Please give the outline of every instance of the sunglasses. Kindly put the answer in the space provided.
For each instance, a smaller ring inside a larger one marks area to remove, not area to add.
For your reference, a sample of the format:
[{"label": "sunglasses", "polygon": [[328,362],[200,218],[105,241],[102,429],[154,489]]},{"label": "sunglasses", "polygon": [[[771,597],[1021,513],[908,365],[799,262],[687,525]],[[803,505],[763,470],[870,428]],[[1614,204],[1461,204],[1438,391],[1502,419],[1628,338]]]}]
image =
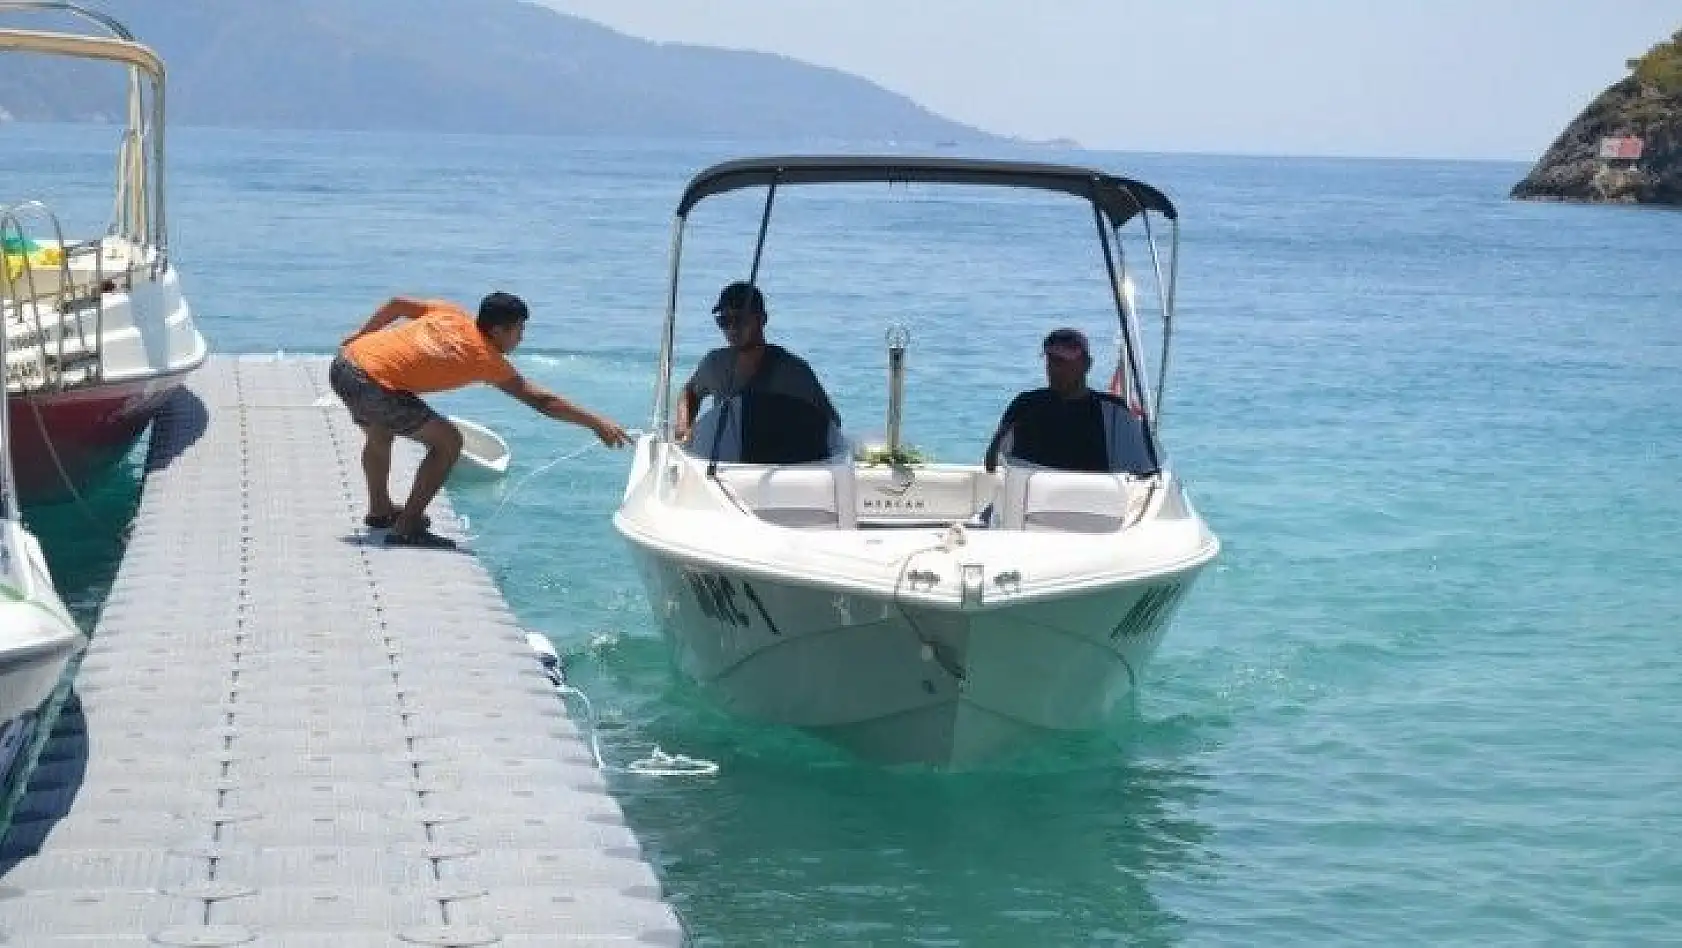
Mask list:
[{"label": "sunglasses", "polygon": [[751,316],[747,311],[728,309],[715,314],[715,322],[720,329],[727,329],[737,325],[744,325],[749,323]]}]

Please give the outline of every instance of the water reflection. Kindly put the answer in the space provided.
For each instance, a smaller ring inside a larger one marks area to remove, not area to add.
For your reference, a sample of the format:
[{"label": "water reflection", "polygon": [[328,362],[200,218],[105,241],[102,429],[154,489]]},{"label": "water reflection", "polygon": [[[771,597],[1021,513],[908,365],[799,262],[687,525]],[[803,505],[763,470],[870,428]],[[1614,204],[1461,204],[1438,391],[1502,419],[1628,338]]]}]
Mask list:
[{"label": "water reflection", "polygon": [[950,774],[862,766],[801,735],[740,724],[711,708],[693,689],[670,679],[663,643],[643,636],[619,641],[572,662],[573,679],[605,704],[603,737],[609,759],[621,765],[653,745],[719,762],[720,775],[703,779],[615,778],[628,818],[662,868],[673,899],[704,946],[726,944],[711,932],[733,932],[728,944],[972,945],[1169,944],[1179,939],[1184,921],[1159,900],[1159,885],[1200,871],[1211,830],[1196,817],[1210,778],[1189,761],[1182,721],[1121,721],[1117,734],[1067,741],[990,773]]},{"label": "water reflection", "polygon": [[142,435],[134,452],[84,492],[80,503],[71,498],[57,503],[26,506],[23,513],[25,523],[41,543],[57,591],[83,630],[90,633],[114,578],[140,497],[141,477],[140,462],[150,435]]},{"label": "water reflection", "polygon": [[[39,540],[56,590],[82,631],[91,634],[120,564],[124,543],[138,505],[141,481],[138,449],[83,493],[79,500],[26,506],[22,512],[25,525]],[[35,761],[47,743],[62,712],[79,716],[79,703],[71,689],[82,659],[80,654],[69,662],[53,695],[38,709],[40,716],[30,741],[8,773],[0,774],[0,839],[7,836],[15,808],[22,799],[23,789]],[[68,759],[85,763],[86,740],[67,742]],[[1,876],[16,862],[15,853],[12,863],[0,863]]]}]

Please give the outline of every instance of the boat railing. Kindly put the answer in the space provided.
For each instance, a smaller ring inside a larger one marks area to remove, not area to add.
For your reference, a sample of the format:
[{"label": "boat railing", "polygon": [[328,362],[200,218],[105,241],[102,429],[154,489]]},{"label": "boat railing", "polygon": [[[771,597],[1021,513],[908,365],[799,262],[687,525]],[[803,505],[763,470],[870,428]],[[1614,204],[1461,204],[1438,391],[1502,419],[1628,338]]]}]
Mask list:
[{"label": "boat railing", "polygon": [[[104,294],[117,286],[106,278],[101,241],[68,244],[58,215],[41,202],[31,201],[0,208],[0,242],[5,262],[0,268],[0,315],[8,324],[21,323],[25,334],[10,341],[17,348],[33,348],[33,355],[14,374],[8,349],[6,387],[16,383],[20,392],[60,390],[99,380],[103,367]],[[78,281],[76,259],[92,255],[89,279]],[[40,228],[50,233],[51,243],[36,242],[32,236]],[[94,315],[93,332],[89,334],[86,316],[90,309]],[[42,272],[52,273],[51,285],[43,286]],[[44,260],[36,247],[42,247],[49,254]],[[74,351],[65,351],[73,339]],[[124,269],[132,270],[132,259]]]},{"label": "boat railing", "polygon": [[68,14],[103,28],[111,37],[130,42],[135,42],[135,36],[126,26],[113,17],[100,11],[63,0],[0,0],[0,12],[54,12]]},{"label": "boat railing", "polygon": [[[10,428],[10,332],[11,314],[5,311],[10,295],[0,298],[0,365],[5,367],[6,377],[0,384],[0,520],[11,520],[18,515],[15,488],[15,474],[12,462],[12,450],[13,440]],[[9,541],[0,540],[0,574],[11,580],[15,567],[11,561]],[[4,250],[4,225],[0,221],[0,281],[10,277],[10,262]],[[4,778],[4,766],[0,766],[0,779]]]},{"label": "boat railing", "polygon": [[108,15],[67,0],[0,0],[0,14],[29,12],[69,14],[96,26],[100,30],[83,33],[43,33],[11,29],[0,30],[0,47],[122,64],[127,75],[127,87],[124,132],[118,151],[117,187],[111,233],[150,250],[147,264],[155,276],[167,267],[168,234],[164,193],[165,69],[155,50],[140,43],[123,24]]}]

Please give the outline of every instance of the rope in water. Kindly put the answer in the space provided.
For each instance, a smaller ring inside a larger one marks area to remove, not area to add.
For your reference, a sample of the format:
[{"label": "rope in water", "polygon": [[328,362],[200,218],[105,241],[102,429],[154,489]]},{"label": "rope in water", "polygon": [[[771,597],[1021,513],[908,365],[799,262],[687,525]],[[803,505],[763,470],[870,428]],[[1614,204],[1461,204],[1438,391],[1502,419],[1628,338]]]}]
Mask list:
[{"label": "rope in water", "polygon": [[112,542],[120,554],[125,548],[125,535],[122,529],[115,527],[97,513],[91,504],[79,489],[63,462],[44,418],[42,410],[36,398],[24,399],[30,406],[37,429],[47,453],[62,484],[82,514],[97,528],[99,536]]},{"label": "rope in water", "polygon": [[716,762],[680,754],[676,755],[667,754],[657,745],[646,757],[633,761],[624,767],[609,766],[604,760],[598,735],[598,719],[591,701],[585,692],[565,682],[559,656],[547,638],[539,633],[527,632],[527,643],[536,652],[559,696],[578,698],[586,709],[589,744],[597,770],[646,776],[710,776],[718,774],[719,766]]},{"label": "rope in water", "polygon": [[[529,481],[560,464],[568,461],[575,460],[603,445],[599,442],[593,442],[573,451],[554,458],[525,475],[511,488],[486,520],[483,529],[487,529],[497,519],[508,504]],[[644,434],[640,429],[626,429],[626,435],[634,441]]]},{"label": "rope in water", "polygon": [[[679,754],[668,754],[657,745],[646,757],[633,761],[622,768],[607,764],[602,751],[599,736],[599,720],[588,694],[565,681],[559,654],[545,636],[535,632],[527,632],[527,643],[538,656],[559,698],[572,697],[578,699],[585,711],[589,745],[595,765],[599,771],[651,776],[710,776],[718,773],[719,765],[715,762]],[[574,460],[603,445],[597,442],[555,457],[520,479],[499,504],[484,524],[489,527],[523,486],[537,476],[567,461]],[[641,430],[629,429],[625,433],[634,440],[643,436]]]}]

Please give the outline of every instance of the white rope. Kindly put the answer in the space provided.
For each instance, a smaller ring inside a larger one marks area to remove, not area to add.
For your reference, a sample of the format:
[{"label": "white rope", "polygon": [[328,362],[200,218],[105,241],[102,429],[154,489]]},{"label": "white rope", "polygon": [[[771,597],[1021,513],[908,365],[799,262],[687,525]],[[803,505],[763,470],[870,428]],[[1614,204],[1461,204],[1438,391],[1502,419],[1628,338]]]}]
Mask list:
[{"label": "white rope", "polygon": [[949,551],[954,543],[961,542],[962,533],[952,532],[963,530],[962,524],[954,522],[948,526],[940,541],[924,547],[914,549],[905,554],[899,565],[898,574],[893,588],[891,601],[912,635],[919,642],[921,659],[936,662],[954,679],[961,681],[963,677],[962,668],[954,670],[943,661],[935,645],[943,643],[939,639],[924,632],[901,598],[902,589],[913,561],[923,554],[939,551]]},{"label": "white rope", "polygon": [[[38,399],[27,397],[26,402],[30,405],[39,435],[62,483],[79,509],[100,531],[101,535],[113,541],[119,553],[126,548],[121,528],[114,527],[99,515],[78,488],[63,462],[46,423]],[[9,445],[4,447],[9,450]]]},{"label": "white rope", "polygon": [[[710,776],[718,773],[719,765],[714,761],[666,753],[657,744],[646,757],[634,761],[622,768],[608,765],[602,753],[598,731],[598,718],[588,694],[565,682],[559,655],[545,636],[534,632],[527,632],[527,644],[537,654],[557,692],[558,697],[575,696],[585,707],[588,730],[588,741],[597,770],[646,776]],[[487,527],[494,522],[519,489],[536,476],[566,461],[577,459],[600,445],[597,441],[570,453],[558,456],[522,478],[496,508],[486,522]],[[635,441],[644,433],[637,429],[627,429],[626,434]]]},{"label": "white rope", "polygon": [[[598,733],[598,719],[588,695],[565,682],[558,654],[546,637],[534,632],[527,632],[527,643],[538,655],[559,697],[572,696],[578,698],[584,706],[587,718],[589,744],[596,767],[601,771],[651,776],[710,776],[718,773],[719,765],[713,761],[665,753],[657,744],[647,757],[633,761],[624,768],[608,766],[602,753]],[[574,460],[601,445],[595,442],[554,458],[536,469],[517,482],[486,521],[486,528],[495,521],[502,511],[524,485],[537,476],[566,461]],[[633,440],[642,437],[643,432],[637,429],[627,429],[626,434]]]},{"label": "white rope", "polygon": [[565,682],[558,653],[546,637],[537,632],[528,632],[526,637],[529,646],[536,652],[559,696],[570,696],[578,698],[585,708],[588,727],[588,740],[596,768],[601,771],[648,776],[712,776],[718,774],[719,766],[716,762],[680,754],[674,755],[666,754],[657,744],[647,757],[633,761],[625,767],[615,767],[607,764],[602,753],[598,733],[598,719],[588,695],[581,690]]},{"label": "white rope", "polygon": [[[488,528],[500,515],[503,510],[519,491],[532,479],[562,463],[578,459],[593,450],[603,445],[598,441],[587,444],[574,451],[556,457],[535,469],[516,482],[486,520],[484,528]],[[643,432],[638,429],[626,429],[626,435],[634,441],[642,436]]]}]

